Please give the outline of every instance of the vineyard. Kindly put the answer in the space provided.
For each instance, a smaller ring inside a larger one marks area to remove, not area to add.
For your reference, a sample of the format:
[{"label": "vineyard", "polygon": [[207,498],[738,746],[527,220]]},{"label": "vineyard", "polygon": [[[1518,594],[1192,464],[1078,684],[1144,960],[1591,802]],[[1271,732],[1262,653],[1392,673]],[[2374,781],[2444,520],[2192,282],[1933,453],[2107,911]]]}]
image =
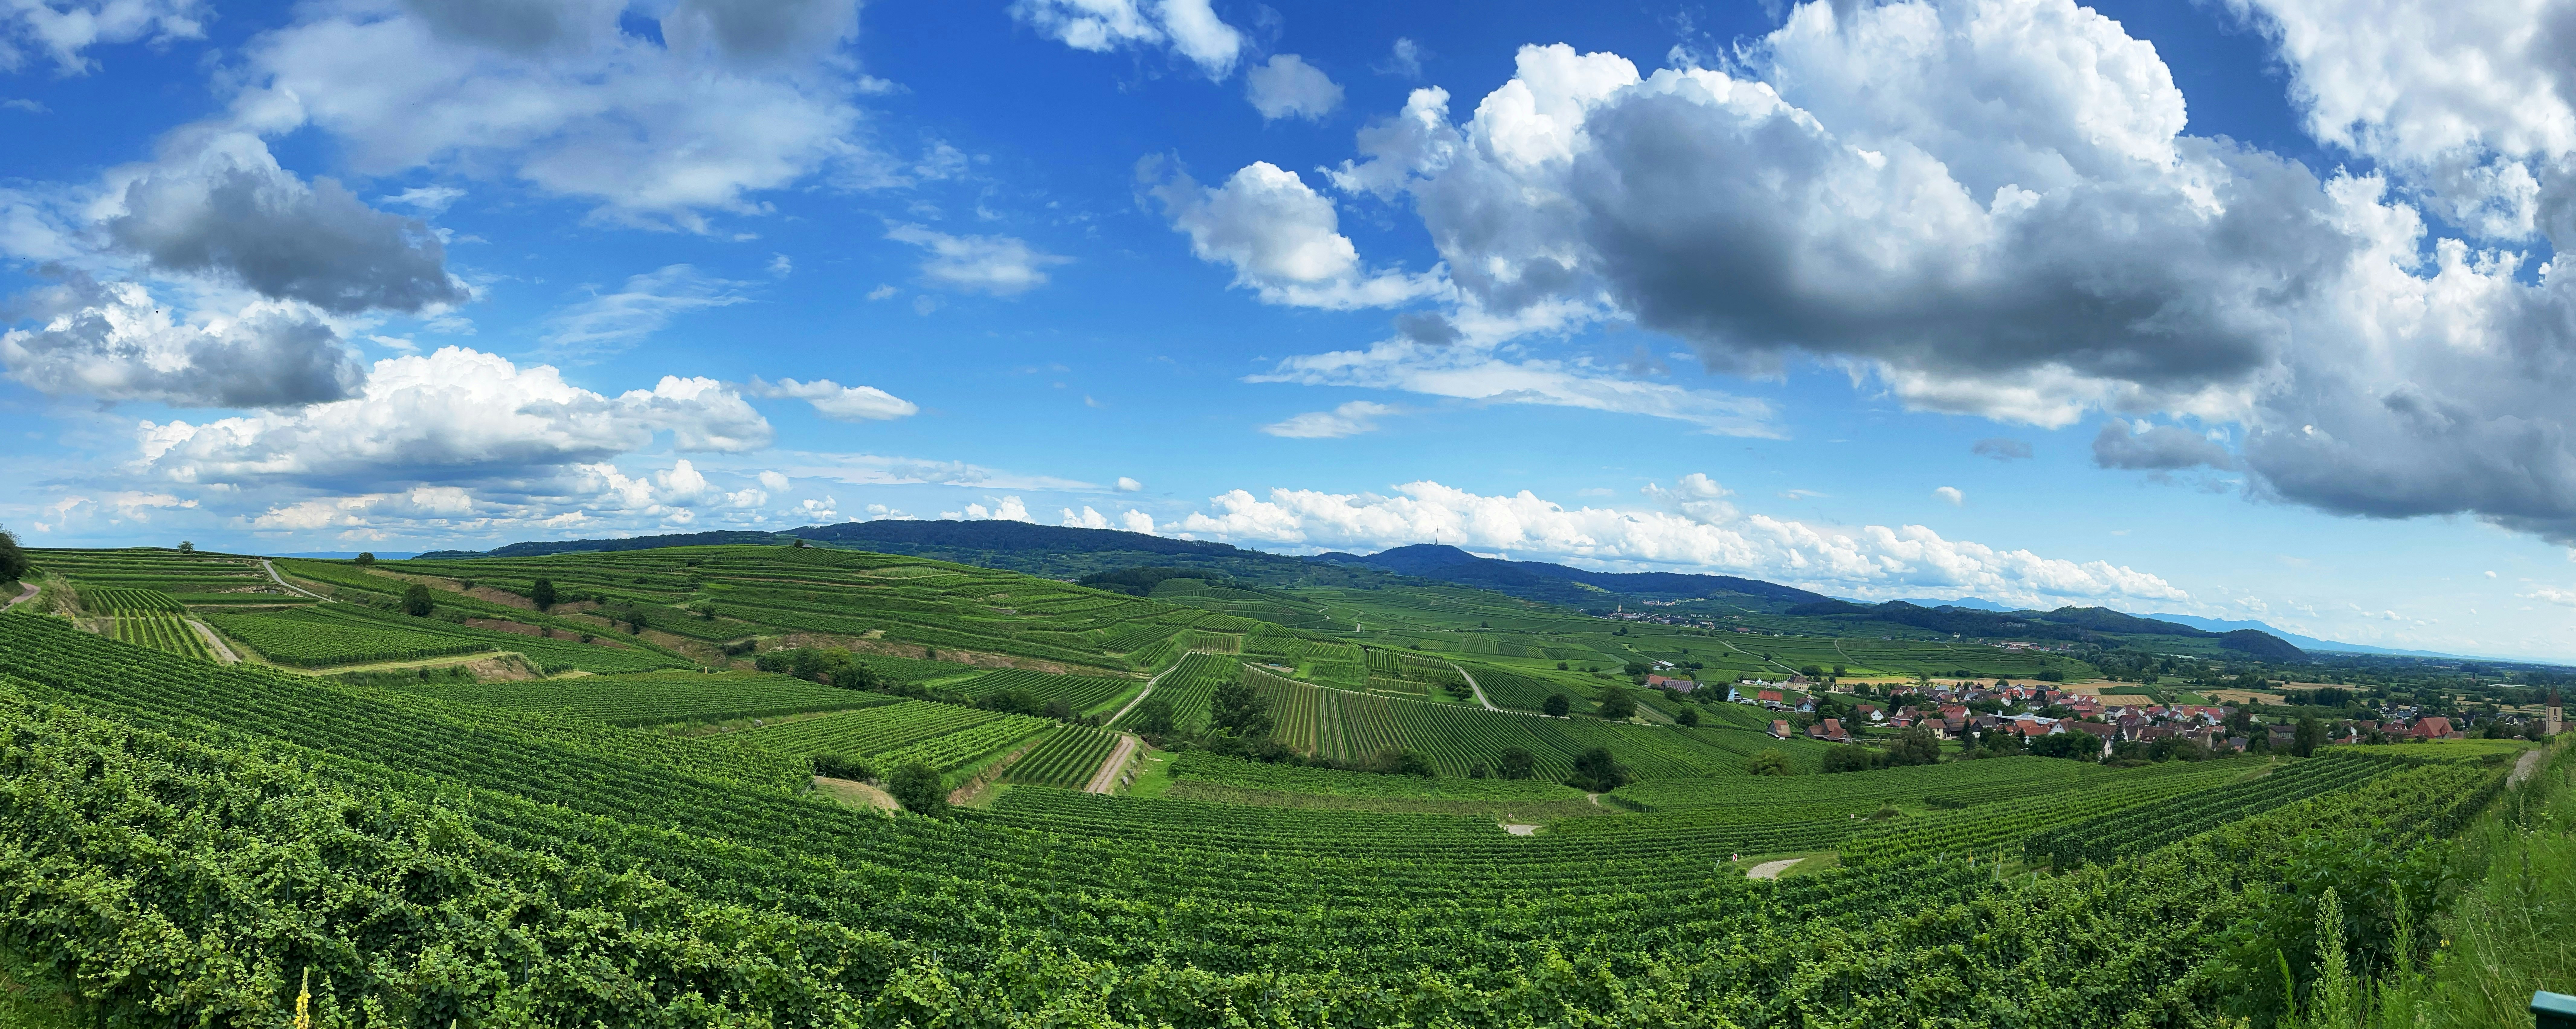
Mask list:
[{"label": "vineyard", "polygon": [[1042,719],[920,701],[905,702],[760,726],[737,733],[734,737],[774,752],[803,756],[826,755],[865,760],[870,767],[889,769],[917,761],[945,773],[1047,729],[1054,724]]},{"label": "vineyard", "polygon": [[1770,747],[1807,750],[1816,746],[1802,741],[1776,741],[1745,729],[1712,728],[1684,731],[1484,710],[1459,705],[1322,688],[1254,669],[1240,671],[1269,705],[1276,723],[1272,738],[1291,749],[1340,761],[1361,761],[1389,751],[1411,750],[1426,756],[1441,775],[1465,778],[1479,765],[1497,769],[1504,751],[1518,748],[1533,755],[1540,778],[1556,782],[1570,773],[1574,757],[1593,747],[1605,748],[1640,778],[1683,778],[1732,775],[1743,769],[1745,748]]},{"label": "vineyard", "polygon": [[111,637],[120,641],[179,655],[211,660],[213,656],[193,627],[182,618],[171,614],[157,613],[121,615],[113,619],[114,625]]},{"label": "vineyard", "polygon": [[904,698],[817,684],[786,676],[755,673],[656,672],[519,682],[439,683],[403,688],[408,692],[445,701],[573,716],[625,727],[696,723],[858,709],[902,702]]},{"label": "vineyard", "polygon": [[1007,781],[1019,784],[1077,789],[1085,786],[1115,750],[1120,737],[1116,734],[1085,726],[1066,726],[1056,730],[1028,754],[1012,764],[1005,773]]},{"label": "vineyard", "polygon": [[1070,676],[1014,669],[988,673],[953,687],[958,692],[971,697],[981,698],[1008,691],[1024,692],[1040,702],[1062,701],[1077,715],[1093,713],[1111,707],[1141,687],[1141,679]]},{"label": "vineyard", "polygon": [[[1236,658],[1219,654],[1193,653],[1182,658],[1179,664],[1159,680],[1149,699],[1168,705],[1176,730],[1189,732],[1205,727],[1210,719],[1214,692],[1219,684],[1235,680],[1242,674],[1240,662]],[[1142,704],[1130,710],[1115,724],[1115,728],[1132,730],[1148,715],[1148,709]]]},{"label": "vineyard", "polygon": [[209,614],[207,621],[226,635],[247,644],[265,658],[280,664],[308,668],[374,662],[404,661],[495,650],[492,644],[451,634],[385,623],[328,606],[270,612]]},{"label": "vineyard", "polygon": [[[385,612],[375,601],[409,581],[330,562],[280,562],[331,603],[231,611],[174,598],[270,660],[347,663],[445,646],[541,651],[644,665],[605,673],[473,682],[462,670],[303,675],[257,664],[226,665],[82,630],[62,617],[0,617],[0,834],[9,842],[11,898],[0,926],[13,966],[53,970],[84,1024],[288,1026],[309,970],[312,1025],[2269,1025],[2316,966],[2315,904],[2323,884],[2363,884],[2346,896],[2356,940],[2388,938],[2401,894],[2420,917],[2438,909],[2438,845],[2490,810],[2511,810],[2508,766],[2527,744],[2332,747],[2309,759],[2284,756],[2112,766],[2030,756],[1806,775],[1821,746],[1766,737],[1729,709],[1693,729],[1486,710],[1446,699],[1447,656],[1262,626],[1240,612],[1262,610],[1252,594],[1205,594],[1234,607],[1217,612],[906,557],[738,546],[528,558],[386,563],[439,586],[438,601],[476,624]],[[1163,793],[1077,793],[1121,744],[1115,728],[1082,723],[1116,709],[1160,669],[1147,708],[1171,716],[1176,741],[1209,726],[1219,686],[1243,683],[1269,704],[1274,740],[1344,761],[1411,749],[1433,776],[1258,763],[1202,749],[1158,756]],[[917,761],[949,776],[948,787],[1018,753],[997,785],[942,817],[861,811],[813,787],[817,756],[879,770]],[[1498,705],[1583,687],[1579,659],[1496,654],[1467,665]],[[734,669],[778,646],[849,645],[886,694]],[[83,590],[83,606],[120,604],[117,626],[183,613],[148,605],[179,590],[157,554],[96,563],[165,576]],[[1423,590],[1453,621],[1574,633],[1581,621]],[[1584,750],[1602,748],[1638,778],[1609,794],[1560,785]],[[1064,722],[920,698],[980,699],[1012,692],[1074,708]],[[1793,776],[1745,775],[1748,755],[1777,748],[1792,757]],[[1748,878],[1755,858],[1792,854],[1808,862],[1789,878]],[[563,595],[547,612],[510,603],[537,574]],[[1495,776],[1506,752],[1530,755],[1534,776]]]}]

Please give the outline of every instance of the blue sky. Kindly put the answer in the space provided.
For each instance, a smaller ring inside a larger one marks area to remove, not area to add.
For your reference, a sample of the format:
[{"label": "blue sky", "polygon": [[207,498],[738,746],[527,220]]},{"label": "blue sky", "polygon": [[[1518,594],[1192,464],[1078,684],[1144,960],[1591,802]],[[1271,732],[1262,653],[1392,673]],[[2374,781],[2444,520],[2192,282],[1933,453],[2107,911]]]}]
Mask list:
[{"label": "blue sky", "polygon": [[1255,4],[1178,0],[851,4],[829,0],[339,0],[301,5],[47,0],[0,9],[0,361],[12,434],[0,520],[33,546],[193,542],[243,551],[397,550],[884,517],[1028,517],[1314,552],[1442,539],[1511,557],[1751,575],[1857,598],[1956,596],[2258,619],[2329,639],[2576,660],[2576,469],[2563,414],[2576,307],[2552,244],[2576,231],[2576,77],[2532,22],[2576,24],[2575,9],[2377,0],[2372,18],[2317,0],[2077,5],[2045,0],[1887,4]]}]

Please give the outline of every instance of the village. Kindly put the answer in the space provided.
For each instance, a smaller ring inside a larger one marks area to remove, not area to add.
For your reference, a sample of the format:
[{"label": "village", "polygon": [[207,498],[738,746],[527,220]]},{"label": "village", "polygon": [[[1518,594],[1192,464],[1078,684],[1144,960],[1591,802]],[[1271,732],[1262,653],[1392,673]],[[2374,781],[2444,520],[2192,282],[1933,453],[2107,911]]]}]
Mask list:
[{"label": "village", "polygon": [[[2384,707],[2372,718],[2319,718],[2283,705],[2159,703],[2147,697],[2102,695],[2052,683],[1925,682],[1908,684],[1846,684],[1792,673],[1780,682],[1750,677],[1725,686],[1724,701],[1758,707],[1776,714],[1768,729],[1772,736],[1846,744],[1890,737],[1918,728],[1973,752],[2034,752],[2099,760],[2125,756],[2159,759],[2261,751],[2307,753],[2318,746],[2530,736],[2559,733],[2563,716],[2554,696],[2542,713],[2504,711],[2475,715],[2430,715],[2409,704]],[[1695,699],[1715,685],[1653,672],[1643,677],[1642,685]]]}]

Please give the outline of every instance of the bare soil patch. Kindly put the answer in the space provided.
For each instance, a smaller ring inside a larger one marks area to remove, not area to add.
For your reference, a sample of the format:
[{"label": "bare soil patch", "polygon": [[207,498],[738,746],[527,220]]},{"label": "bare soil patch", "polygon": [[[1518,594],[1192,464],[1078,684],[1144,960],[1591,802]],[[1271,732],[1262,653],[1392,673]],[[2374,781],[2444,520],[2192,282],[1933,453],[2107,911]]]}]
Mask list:
[{"label": "bare soil patch", "polygon": [[864,783],[815,775],[811,782],[817,792],[848,806],[865,809],[870,808],[891,812],[900,811],[900,805],[884,790]]}]

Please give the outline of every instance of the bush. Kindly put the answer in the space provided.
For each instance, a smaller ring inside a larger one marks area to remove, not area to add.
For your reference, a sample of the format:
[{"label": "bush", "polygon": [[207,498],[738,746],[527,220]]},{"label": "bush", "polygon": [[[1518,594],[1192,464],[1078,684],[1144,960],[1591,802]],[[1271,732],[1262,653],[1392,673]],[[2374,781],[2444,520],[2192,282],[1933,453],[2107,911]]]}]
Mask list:
[{"label": "bush", "polygon": [[755,660],[755,668],[764,672],[787,674],[809,681],[850,689],[869,690],[879,686],[879,678],[874,669],[857,661],[845,650],[818,648],[794,648],[761,653]]},{"label": "bush", "polygon": [[813,774],[819,776],[854,781],[863,781],[874,777],[872,771],[860,762],[839,755],[827,754],[816,754],[811,759]]},{"label": "bush", "polygon": [[1684,707],[1675,716],[1676,723],[1685,727],[1696,727],[1701,723],[1701,717],[1699,711],[1695,708]]},{"label": "bush", "polygon": [[974,706],[981,709],[1021,715],[1036,716],[1046,712],[1045,702],[1025,689],[1012,688],[994,691],[976,699]]},{"label": "bush", "polygon": [[1504,750],[1499,757],[1498,768],[1501,778],[1512,780],[1525,780],[1533,778],[1535,774],[1535,756],[1524,748],[1512,747]]},{"label": "bush", "polygon": [[1542,704],[1542,712],[1553,717],[1565,717],[1570,710],[1570,700],[1562,694],[1552,694]]},{"label": "bush", "polygon": [[1751,775],[1771,777],[1792,775],[1793,770],[1786,754],[1776,749],[1766,749],[1753,755],[1747,766],[1747,773]]},{"label": "bush", "polygon": [[530,593],[530,599],[540,611],[549,610],[557,601],[557,593],[554,585],[549,578],[540,577],[534,580]]},{"label": "bush", "polygon": [[1825,753],[1822,762],[1822,771],[1827,774],[1858,771],[1866,771],[1884,767],[1889,763],[1889,756],[1881,751],[1861,745],[1844,745],[1831,748]]},{"label": "bush", "polygon": [[412,616],[428,616],[434,608],[434,602],[431,592],[424,584],[413,583],[404,590],[401,599],[401,609]]},{"label": "bush", "polygon": [[1899,736],[1889,755],[1893,764],[1902,765],[1927,765],[1939,763],[1940,755],[1940,739],[1929,727],[1919,725],[1907,730]]},{"label": "bush", "polygon": [[893,773],[886,783],[887,792],[908,811],[930,817],[943,817],[948,813],[947,792],[939,773],[925,764],[908,763]]}]

